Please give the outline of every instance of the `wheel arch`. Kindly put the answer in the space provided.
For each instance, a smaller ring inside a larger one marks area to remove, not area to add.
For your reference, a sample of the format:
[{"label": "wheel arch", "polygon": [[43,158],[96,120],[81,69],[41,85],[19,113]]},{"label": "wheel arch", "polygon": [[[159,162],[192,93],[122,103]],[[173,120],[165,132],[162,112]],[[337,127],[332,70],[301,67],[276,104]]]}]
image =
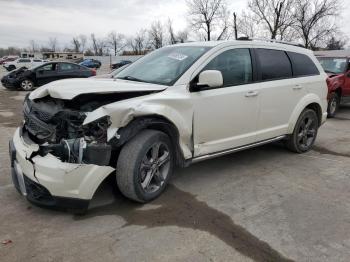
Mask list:
[{"label": "wheel arch", "polygon": [[319,122],[319,127],[323,122],[324,118],[324,112],[326,112],[327,105],[322,105],[322,102],[319,97],[314,94],[309,94],[303,98],[298,104],[295,108],[289,120],[289,124],[287,132],[289,134],[293,133],[295,126],[300,115],[303,111],[307,108],[314,110],[317,114]]},{"label": "wheel arch", "polygon": [[118,130],[118,135],[119,139],[113,138],[110,142],[114,147],[118,148],[122,148],[126,143],[132,139],[143,130],[148,129],[157,130],[167,134],[171,141],[175,151],[176,165],[182,167],[186,165],[186,162],[183,151],[180,144],[180,133],[178,129],[174,123],[165,117],[160,115],[152,114],[154,115],[150,115],[140,116],[135,118],[126,125]]}]

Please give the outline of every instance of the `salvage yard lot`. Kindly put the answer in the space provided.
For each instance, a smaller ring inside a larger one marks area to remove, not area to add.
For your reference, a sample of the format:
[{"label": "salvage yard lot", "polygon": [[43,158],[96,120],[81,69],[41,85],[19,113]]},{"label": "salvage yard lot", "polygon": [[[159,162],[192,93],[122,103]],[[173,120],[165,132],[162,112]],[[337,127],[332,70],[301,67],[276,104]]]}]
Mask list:
[{"label": "salvage yard lot", "polygon": [[[8,151],[8,141],[21,121],[22,101],[26,92],[8,91],[0,86],[0,257],[2,261],[191,261],[347,261],[350,256],[350,126],[350,106],[343,106],[336,118],[329,120],[320,130],[314,150],[304,155],[293,154],[286,150],[278,143],[257,148],[196,164],[188,168],[176,170],[167,190],[161,197],[150,204],[142,205],[126,200],[117,192],[112,193],[112,183],[105,182],[95,197],[88,214],[84,216],[44,209],[31,205],[20,196],[11,184]],[[0,76],[5,73],[1,67]]]}]

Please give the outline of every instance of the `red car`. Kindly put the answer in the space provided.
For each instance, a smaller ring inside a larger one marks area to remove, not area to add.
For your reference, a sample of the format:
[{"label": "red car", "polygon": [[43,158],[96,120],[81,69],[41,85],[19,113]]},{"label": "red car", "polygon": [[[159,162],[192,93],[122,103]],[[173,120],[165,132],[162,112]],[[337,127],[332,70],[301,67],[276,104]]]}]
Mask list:
[{"label": "red car", "polygon": [[350,64],[349,57],[345,56],[319,56],[317,57],[325,71],[328,75],[327,83],[329,92],[328,95],[328,117],[334,117],[341,103],[350,103]]},{"label": "red car", "polygon": [[15,60],[19,57],[17,56],[4,56],[6,57],[2,57],[0,60],[0,65],[4,64],[6,62],[10,62]]}]

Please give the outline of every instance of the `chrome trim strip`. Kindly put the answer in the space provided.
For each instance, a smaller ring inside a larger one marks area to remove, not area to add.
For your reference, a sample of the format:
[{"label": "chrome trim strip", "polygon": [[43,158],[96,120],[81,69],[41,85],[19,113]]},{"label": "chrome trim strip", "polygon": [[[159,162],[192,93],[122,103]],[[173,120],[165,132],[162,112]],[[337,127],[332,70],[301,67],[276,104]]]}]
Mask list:
[{"label": "chrome trim strip", "polygon": [[265,140],[251,144],[227,150],[209,154],[193,158],[191,162],[194,163],[217,157],[236,152],[251,148],[259,146],[273,142],[281,140],[286,137],[286,135],[282,135],[271,139]]}]

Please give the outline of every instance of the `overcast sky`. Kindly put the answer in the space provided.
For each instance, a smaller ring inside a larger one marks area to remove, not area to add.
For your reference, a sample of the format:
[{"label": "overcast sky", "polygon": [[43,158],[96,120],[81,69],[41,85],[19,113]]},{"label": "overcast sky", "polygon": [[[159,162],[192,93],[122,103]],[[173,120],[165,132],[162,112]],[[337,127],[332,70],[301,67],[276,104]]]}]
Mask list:
[{"label": "overcast sky", "polygon": [[[176,30],[180,30],[186,28],[186,15],[187,9],[185,0],[0,0],[0,47],[14,46],[21,47],[29,46],[29,41],[33,39],[38,43],[42,45],[47,44],[49,37],[57,37],[60,47],[64,47],[70,42],[72,37],[81,34],[89,35],[94,32],[98,37],[104,37],[109,31],[114,31],[128,35],[132,35],[140,29],[149,27],[153,20],[157,20],[166,21],[168,17],[172,19]],[[246,8],[248,0],[226,0],[229,4],[230,10],[235,11],[239,13]],[[350,10],[348,7],[344,12],[340,25],[345,34],[350,38],[350,28],[349,24]]]}]

